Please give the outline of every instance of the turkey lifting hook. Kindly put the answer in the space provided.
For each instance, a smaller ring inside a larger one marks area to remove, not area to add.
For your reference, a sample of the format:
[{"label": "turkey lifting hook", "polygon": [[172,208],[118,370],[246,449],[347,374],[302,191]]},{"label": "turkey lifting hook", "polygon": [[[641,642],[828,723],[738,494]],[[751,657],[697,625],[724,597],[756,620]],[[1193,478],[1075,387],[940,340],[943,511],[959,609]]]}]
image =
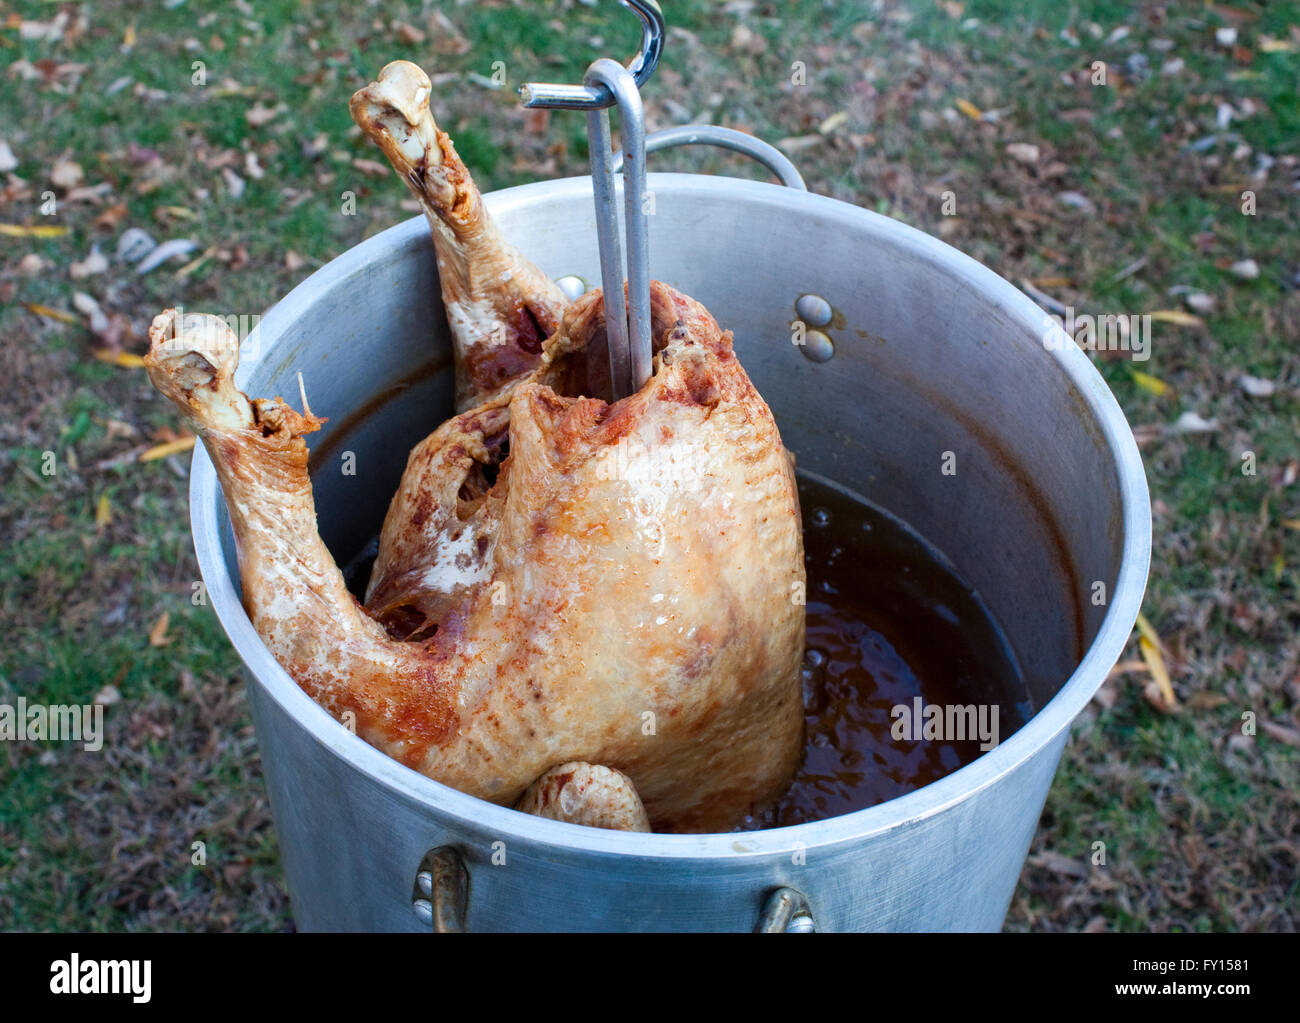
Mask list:
[{"label": "turkey lifting hook", "polygon": [[[652,74],[663,51],[664,19],[655,0],[621,0],[641,18],[643,25],[643,48],[630,69],[609,58],[598,59],[588,67],[583,87],[528,83],[520,89],[525,106],[586,110],[613,398],[617,400],[638,391],[651,376],[653,354],[651,334],[648,252],[648,198],[646,188],[646,143],[644,113],[638,87]],[[608,108],[616,103],[619,109],[624,189],[624,225],[626,236],[627,292],[624,296],[624,255],[620,243],[620,226],[615,204],[614,164]]]}]

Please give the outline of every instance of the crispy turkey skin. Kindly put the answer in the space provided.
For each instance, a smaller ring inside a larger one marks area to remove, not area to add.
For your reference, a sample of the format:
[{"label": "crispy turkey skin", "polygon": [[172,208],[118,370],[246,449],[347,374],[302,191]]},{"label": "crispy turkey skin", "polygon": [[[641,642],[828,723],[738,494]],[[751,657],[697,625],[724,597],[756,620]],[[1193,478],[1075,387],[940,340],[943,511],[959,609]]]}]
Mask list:
[{"label": "crispy turkey skin", "polygon": [[[536,810],[545,792],[531,786],[558,765],[575,761],[627,776],[655,830],[729,831],[755,806],[781,793],[800,756],[803,718],[798,674],[803,642],[803,565],[799,510],[793,472],[770,413],[733,354],[731,338],[698,303],[657,282],[652,286],[655,370],[639,392],[612,404],[599,395],[601,366],[587,366],[586,351],[603,336],[603,298],[593,291],[567,309],[534,369],[484,403],[447,421],[415,449],[386,520],[364,609],[353,599],[317,533],[304,437],[322,421],[279,400],[248,400],[231,382],[239,352],[233,336],[216,318],[164,313],[154,321],[146,369],[206,444],[223,485],[237,542],[245,605],[257,630],[288,674],[337,718],[352,713],[359,735],[405,764],[471,795]],[[637,821],[634,807],[589,817],[601,820]]]}]

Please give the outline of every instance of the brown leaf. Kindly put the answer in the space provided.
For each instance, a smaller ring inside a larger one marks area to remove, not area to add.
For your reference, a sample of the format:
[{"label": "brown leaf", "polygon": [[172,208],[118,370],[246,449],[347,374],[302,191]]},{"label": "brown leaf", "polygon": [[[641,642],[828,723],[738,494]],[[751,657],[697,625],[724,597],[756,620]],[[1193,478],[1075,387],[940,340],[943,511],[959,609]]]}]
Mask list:
[{"label": "brown leaf", "polygon": [[250,126],[257,128],[267,124],[285,110],[282,104],[275,107],[268,107],[258,101],[245,113],[245,117]]},{"label": "brown leaf", "polygon": [[149,643],[151,647],[161,647],[167,645],[170,641],[166,635],[169,623],[170,617],[168,612],[164,612],[155,623],[149,634]]},{"label": "brown leaf", "polygon": [[84,178],[84,173],[80,165],[69,159],[62,157],[56,160],[50,173],[50,181],[58,188],[66,192],[78,186]]},{"label": "brown leaf", "polygon": [[1272,738],[1296,748],[1300,748],[1300,732],[1295,729],[1280,725],[1268,720],[1259,720],[1259,728]]}]

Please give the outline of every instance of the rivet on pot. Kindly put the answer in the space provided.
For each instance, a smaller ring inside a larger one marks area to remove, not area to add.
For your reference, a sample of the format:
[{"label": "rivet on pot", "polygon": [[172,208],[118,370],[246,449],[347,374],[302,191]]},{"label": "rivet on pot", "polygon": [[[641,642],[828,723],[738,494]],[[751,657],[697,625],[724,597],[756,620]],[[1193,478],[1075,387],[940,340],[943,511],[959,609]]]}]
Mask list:
[{"label": "rivet on pot", "polygon": [[556,283],[564,294],[572,301],[582,296],[587,290],[586,282],[580,277],[576,275],[566,275],[556,279]]},{"label": "rivet on pot", "polygon": [[831,323],[833,316],[833,310],[829,302],[818,295],[809,293],[799,297],[795,304],[795,310],[798,317],[811,327],[825,327]]},{"label": "rivet on pot", "polygon": [[433,895],[433,876],[431,871],[424,870],[417,873],[417,887],[421,894],[427,899],[432,899]]},{"label": "rivet on pot", "polygon": [[417,918],[423,926],[432,928],[434,916],[432,902],[425,899],[418,899],[413,902],[413,909]]},{"label": "rivet on pot", "polygon": [[828,361],[834,354],[834,345],[830,338],[823,332],[816,330],[808,330],[805,335],[804,344],[800,347],[805,357],[814,362],[820,363]]}]

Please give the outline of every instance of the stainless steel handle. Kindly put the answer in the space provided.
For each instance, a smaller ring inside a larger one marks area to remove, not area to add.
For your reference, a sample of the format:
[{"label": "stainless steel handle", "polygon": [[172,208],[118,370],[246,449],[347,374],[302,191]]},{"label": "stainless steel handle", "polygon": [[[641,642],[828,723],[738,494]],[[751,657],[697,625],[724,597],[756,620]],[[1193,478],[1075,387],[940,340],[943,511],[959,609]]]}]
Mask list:
[{"label": "stainless steel handle", "polygon": [[[736,130],[714,125],[687,125],[667,129],[650,134],[645,140],[645,153],[687,145],[710,145],[740,153],[750,157],[760,163],[778,177],[783,185],[803,191],[808,190],[800,173],[790,159],[773,146],[755,137]],[[621,153],[614,157],[614,174],[621,169],[623,159]]]},{"label": "stainless steel handle", "polygon": [[772,892],[755,927],[755,933],[816,933],[816,926],[808,900],[803,893],[788,887],[783,887]]},{"label": "stainless steel handle", "polygon": [[416,876],[412,897],[412,905],[417,918],[436,933],[460,933],[466,930],[465,920],[469,884],[468,873],[458,852],[449,845],[430,850],[424,857]]}]

